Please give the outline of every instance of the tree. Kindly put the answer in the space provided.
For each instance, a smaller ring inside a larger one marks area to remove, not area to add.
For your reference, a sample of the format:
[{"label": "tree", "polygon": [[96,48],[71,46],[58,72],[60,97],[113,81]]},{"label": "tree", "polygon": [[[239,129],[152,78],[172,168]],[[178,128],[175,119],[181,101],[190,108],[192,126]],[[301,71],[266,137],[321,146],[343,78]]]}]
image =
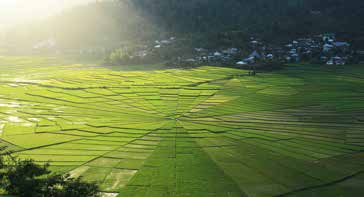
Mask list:
[{"label": "tree", "polygon": [[21,197],[30,197],[28,196],[36,197],[41,196],[44,184],[47,178],[41,178],[50,174],[50,172],[48,169],[48,165],[41,166],[36,164],[31,160],[23,160],[25,161],[16,160],[14,164],[8,166],[6,172],[6,179],[5,190],[10,194],[18,195]]},{"label": "tree", "polygon": [[98,188],[96,184],[83,182],[80,178],[72,178],[67,174],[62,176],[58,175],[57,176],[53,176],[47,179],[47,183],[45,185],[44,197],[49,197],[47,196],[54,197],[98,197],[99,195]]},{"label": "tree", "polygon": [[39,165],[30,160],[20,160],[7,154],[8,155],[0,155],[0,189],[2,189],[9,194],[21,197],[99,197],[98,186],[94,183],[83,182],[80,178],[71,178],[69,174],[63,175],[54,174],[48,169],[50,164]]},{"label": "tree", "polygon": [[82,179],[79,178],[75,179],[71,178],[72,179],[66,179],[63,189],[60,196],[58,197],[75,197],[86,196],[87,193],[87,197],[95,197],[99,196],[98,189],[97,185],[90,183],[86,183],[80,180]]},{"label": "tree", "polygon": [[6,159],[5,155],[7,155],[6,152],[5,153],[7,147],[5,145],[4,147],[0,147],[0,192],[3,192],[5,190],[4,186],[6,185],[7,179],[6,161]]}]

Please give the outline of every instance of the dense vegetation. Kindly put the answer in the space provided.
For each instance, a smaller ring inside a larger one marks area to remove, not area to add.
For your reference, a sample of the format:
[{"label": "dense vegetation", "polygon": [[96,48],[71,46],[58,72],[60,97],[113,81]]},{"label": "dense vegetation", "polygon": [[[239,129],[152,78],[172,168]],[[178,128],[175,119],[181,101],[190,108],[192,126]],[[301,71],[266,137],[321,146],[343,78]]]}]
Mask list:
[{"label": "dense vegetation", "polygon": [[[33,160],[28,159],[24,160],[20,160],[7,154],[0,155],[0,194],[3,192],[21,197],[99,197],[99,192],[96,184],[83,182],[80,178],[72,178],[68,175],[59,175],[52,173],[49,169],[49,164],[47,163],[43,165],[36,164]],[[0,149],[0,153],[6,149],[2,146]]]},{"label": "dense vegetation", "polygon": [[133,0],[132,3],[140,12],[152,19],[153,23],[158,24],[163,27],[168,31],[173,32],[195,33],[200,32],[220,32],[224,30],[242,30],[254,34],[269,34],[284,33],[280,36],[296,34],[303,35],[328,31],[339,31],[356,32],[364,30],[361,19],[364,15],[361,11],[364,5],[363,1],[357,0],[351,0],[347,1],[339,0],[322,0],[318,1],[312,0],[258,0],[254,1],[244,0],[231,0],[227,1],[213,0],[187,0],[183,1],[175,0],[162,1],[156,0]]},{"label": "dense vegetation", "polygon": [[364,16],[362,10],[364,6],[364,2],[360,0],[348,0],[350,1],[336,0],[257,0],[253,1],[247,0],[231,0],[227,1],[215,0],[187,0],[183,1],[175,0],[164,1],[154,0],[133,0],[132,3],[138,12],[152,21],[152,23],[168,32],[189,34],[196,38],[198,34],[202,40],[206,44],[207,37],[221,42],[211,44],[237,44],[241,36],[247,38],[251,35],[256,35],[265,38],[266,40],[283,41],[289,38],[318,34],[325,32],[334,32],[351,39],[355,39],[363,45],[364,22],[361,20]]},{"label": "dense vegetation", "polygon": [[350,41],[354,41],[358,46],[363,46],[363,39],[364,25],[362,19],[364,15],[362,11],[364,2],[360,0],[271,0],[231,0],[227,1],[215,0],[170,0],[166,1],[154,0],[121,0],[101,2],[79,7],[65,12],[51,19],[37,25],[26,26],[11,32],[5,36],[6,40],[19,44],[24,45],[49,37],[55,37],[59,42],[61,48],[75,48],[105,46],[111,47],[130,42],[142,42],[149,41],[170,35],[193,38],[195,44],[210,46],[233,45],[243,45],[251,35],[256,35],[270,41],[282,41],[291,38],[328,32],[334,32]]}]

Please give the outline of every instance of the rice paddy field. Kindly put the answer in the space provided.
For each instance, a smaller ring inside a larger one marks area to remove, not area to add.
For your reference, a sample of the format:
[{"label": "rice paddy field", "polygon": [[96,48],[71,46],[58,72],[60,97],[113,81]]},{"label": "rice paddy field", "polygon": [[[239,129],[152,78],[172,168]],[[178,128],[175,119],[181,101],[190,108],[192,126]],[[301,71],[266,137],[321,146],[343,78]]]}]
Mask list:
[{"label": "rice paddy field", "polygon": [[304,65],[288,65],[285,69],[268,73],[260,73],[254,77],[246,75],[249,71],[206,66],[188,70],[169,69],[126,71],[65,62],[52,58],[30,57],[0,57],[0,146],[4,146],[16,156],[22,159],[32,159],[40,164],[49,162],[54,172],[69,173],[74,177],[81,176],[84,180],[98,183],[101,189],[107,196],[134,197],[161,197],[166,196],[191,197],[268,197],[272,196],[297,197],[317,196],[322,197],[364,196],[364,65],[330,66]]}]

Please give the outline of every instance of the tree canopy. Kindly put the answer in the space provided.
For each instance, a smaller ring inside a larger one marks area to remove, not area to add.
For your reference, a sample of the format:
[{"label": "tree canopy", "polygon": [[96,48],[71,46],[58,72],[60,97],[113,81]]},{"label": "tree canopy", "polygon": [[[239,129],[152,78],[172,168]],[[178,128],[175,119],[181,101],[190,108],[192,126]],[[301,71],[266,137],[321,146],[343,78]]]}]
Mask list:
[{"label": "tree canopy", "polygon": [[11,156],[6,154],[7,155],[0,155],[0,195],[2,191],[8,194],[23,197],[98,197],[99,195],[98,187],[96,184],[84,182],[79,178],[71,178],[69,174],[63,175],[53,174],[48,168],[49,164],[39,165],[30,160],[20,160]]}]

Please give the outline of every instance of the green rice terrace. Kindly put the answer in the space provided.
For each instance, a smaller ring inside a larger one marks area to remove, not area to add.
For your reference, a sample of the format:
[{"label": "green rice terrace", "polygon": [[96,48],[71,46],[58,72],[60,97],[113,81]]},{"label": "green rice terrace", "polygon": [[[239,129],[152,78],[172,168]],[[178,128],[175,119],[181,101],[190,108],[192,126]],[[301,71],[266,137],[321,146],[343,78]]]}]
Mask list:
[{"label": "green rice terrace", "polygon": [[61,173],[69,173],[74,177],[81,176],[84,180],[98,183],[102,191],[111,196],[133,197],[192,196],[236,197],[301,196],[362,196],[364,192],[364,65],[335,66],[289,65],[282,70],[249,76],[247,70],[206,66],[188,70],[166,69],[125,71],[91,65],[62,62],[53,58],[27,57],[0,57],[0,144],[20,159],[31,159],[40,164],[49,162],[53,171]]}]

